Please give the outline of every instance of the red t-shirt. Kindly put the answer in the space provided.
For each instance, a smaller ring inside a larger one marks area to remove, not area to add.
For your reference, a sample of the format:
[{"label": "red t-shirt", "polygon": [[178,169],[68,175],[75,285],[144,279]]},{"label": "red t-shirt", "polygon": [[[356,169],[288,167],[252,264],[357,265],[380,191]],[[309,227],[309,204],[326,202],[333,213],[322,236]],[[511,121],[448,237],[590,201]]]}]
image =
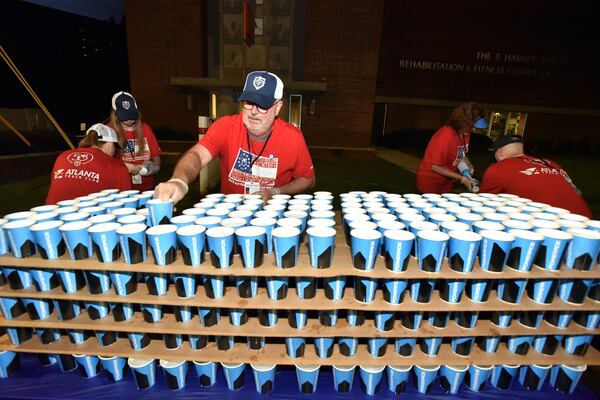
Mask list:
[{"label": "red t-shirt", "polygon": [[458,171],[457,166],[467,153],[470,139],[470,135],[460,136],[454,129],[447,125],[444,125],[434,134],[429,142],[417,171],[417,186],[420,191],[424,193],[438,193],[438,194],[450,192],[452,188],[452,179],[443,176],[433,171],[431,166],[436,165],[444,167],[456,172]]},{"label": "red t-shirt", "polygon": [[315,174],[311,158],[301,131],[292,125],[278,118],[274,122],[272,133],[267,142],[260,142],[249,139],[240,114],[222,117],[211,125],[204,138],[198,142],[207,149],[213,157],[221,157],[221,192],[226,193],[244,193],[244,182],[260,183],[260,189],[276,187],[283,185],[298,177],[311,177]]},{"label": "red t-shirt", "polygon": [[[161,155],[161,150],[150,126],[146,123],[142,123],[144,137],[142,146],[143,150],[138,156],[137,152],[140,146],[135,137],[135,130],[123,130],[127,142],[125,147],[121,152],[121,158],[125,163],[141,164]],[[141,183],[137,183],[133,180],[140,178],[140,176],[136,176],[132,175],[132,188],[142,191],[154,189],[154,175],[142,176],[141,177]]]},{"label": "red t-shirt", "polygon": [[508,193],[531,199],[537,202],[542,202],[553,206],[567,209],[573,213],[583,215],[591,218],[591,212],[583,197],[576,192],[569,176],[558,164],[548,160],[541,160],[534,157],[524,155],[522,156],[508,158],[491,165],[484,174],[480,187],[480,192],[496,193]]},{"label": "red t-shirt", "polygon": [[131,180],[127,169],[121,160],[109,156],[97,148],[79,148],[62,152],[56,160],[50,177],[51,181],[46,204],[54,204],[58,201],[72,199],[76,197],[83,196],[106,189],[112,189],[127,190],[131,189]]}]

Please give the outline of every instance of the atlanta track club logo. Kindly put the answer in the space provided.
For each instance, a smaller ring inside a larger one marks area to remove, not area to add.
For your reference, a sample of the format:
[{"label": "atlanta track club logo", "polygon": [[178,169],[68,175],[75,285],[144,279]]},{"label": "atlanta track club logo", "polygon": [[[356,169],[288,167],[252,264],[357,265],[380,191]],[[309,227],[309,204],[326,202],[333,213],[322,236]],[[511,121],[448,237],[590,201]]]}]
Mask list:
[{"label": "atlanta track club logo", "polygon": [[253,86],[254,86],[256,90],[259,90],[264,87],[264,86],[266,82],[265,78],[260,76],[258,76],[254,78],[253,82]]},{"label": "atlanta track club logo", "polygon": [[62,178],[62,177],[64,170],[65,169],[59,169],[54,172],[54,179],[58,179]]},{"label": "atlanta track club logo", "polygon": [[93,156],[91,153],[81,152],[76,152],[71,154],[67,157],[67,161],[68,161],[76,167],[78,167],[89,163],[93,160]]}]

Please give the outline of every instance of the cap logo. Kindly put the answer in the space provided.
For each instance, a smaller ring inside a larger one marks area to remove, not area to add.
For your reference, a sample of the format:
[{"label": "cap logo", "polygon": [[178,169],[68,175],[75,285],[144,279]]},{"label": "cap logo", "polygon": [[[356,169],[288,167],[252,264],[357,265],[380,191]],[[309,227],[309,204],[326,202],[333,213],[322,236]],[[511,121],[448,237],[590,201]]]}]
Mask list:
[{"label": "cap logo", "polygon": [[129,110],[130,106],[131,106],[129,101],[125,100],[121,102],[122,107],[126,110]]},{"label": "cap logo", "polygon": [[253,85],[256,90],[259,90],[265,86],[266,80],[264,77],[258,76],[256,77],[255,77],[253,81]]}]

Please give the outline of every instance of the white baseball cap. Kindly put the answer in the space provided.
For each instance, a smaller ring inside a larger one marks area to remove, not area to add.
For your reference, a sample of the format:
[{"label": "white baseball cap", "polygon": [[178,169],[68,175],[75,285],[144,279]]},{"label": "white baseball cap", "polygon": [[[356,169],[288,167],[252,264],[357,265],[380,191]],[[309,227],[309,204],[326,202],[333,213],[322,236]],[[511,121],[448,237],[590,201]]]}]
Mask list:
[{"label": "white baseball cap", "polygon": [[98,140],[106,142],[110,142],[119,143],[118,138],[116,132],[111,128],[101,123],[97,123],[92,126],[86,131],[86,135],[91,131],[96,131],[98,135]]}]

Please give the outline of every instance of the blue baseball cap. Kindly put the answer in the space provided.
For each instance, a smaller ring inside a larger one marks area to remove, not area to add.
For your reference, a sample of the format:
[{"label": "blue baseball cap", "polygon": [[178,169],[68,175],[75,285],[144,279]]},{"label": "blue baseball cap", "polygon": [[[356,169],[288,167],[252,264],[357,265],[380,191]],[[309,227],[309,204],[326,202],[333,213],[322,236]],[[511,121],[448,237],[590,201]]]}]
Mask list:
[{"label": "blue baseball cap", "polygon": [[487,121],[483,118],[478,118],[473,124],[474,127],[479,129],[483,129],[488,128],[488,125]]},{"label": "blue baseball cap", "polygon": [[114,94],[112,98],[112,107],[116,112],[117,119],[120,121],[137,120],[139,116],[137,105],[135,100],[133,96],[129,93],[121,91]]},{"label": "blue baseball cap", "polygon": [[246,78],[245,84],[242,92],[237,101],[248,101],[257,105],[261,108],[266,109],[272,107],[274,103],[282,98],[283,94],[283,83],[277,75],[266,71],[255,71],[249,73]]}]

